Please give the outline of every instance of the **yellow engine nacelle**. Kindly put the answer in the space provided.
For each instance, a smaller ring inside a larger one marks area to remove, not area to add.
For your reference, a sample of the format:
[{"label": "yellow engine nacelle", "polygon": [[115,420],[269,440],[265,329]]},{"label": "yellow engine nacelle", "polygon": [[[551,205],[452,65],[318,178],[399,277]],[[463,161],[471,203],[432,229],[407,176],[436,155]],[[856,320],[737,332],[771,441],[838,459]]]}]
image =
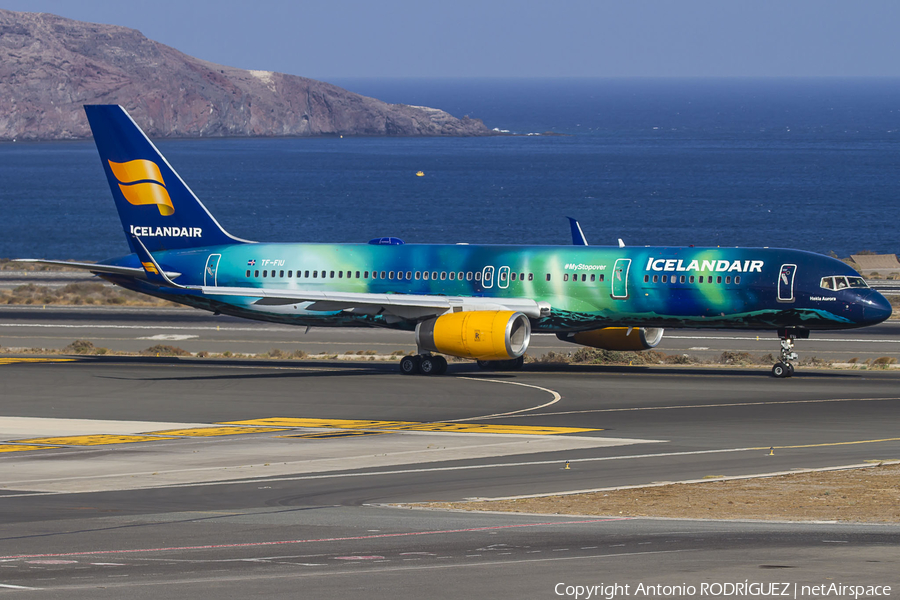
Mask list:
[{"label": "yellow engine nacelle", "polygon": [[418,324],[416,330],[416,341],[420,350],[433,351],[457,357],[484,360],[506,360],[518,358],[524,354],[530,341],[531,327],[528,317],[521,312],[509,311],[465,311],[445,314]]},{"label": "yellow engine nacelle", "polygon": [[574,333],[558,334],[559,339],[577,344],[606,350],[627,351],[640,351],[654,348],[659,344],[663,336],[664,328],[641,328],[609,327],[599,329]]}]

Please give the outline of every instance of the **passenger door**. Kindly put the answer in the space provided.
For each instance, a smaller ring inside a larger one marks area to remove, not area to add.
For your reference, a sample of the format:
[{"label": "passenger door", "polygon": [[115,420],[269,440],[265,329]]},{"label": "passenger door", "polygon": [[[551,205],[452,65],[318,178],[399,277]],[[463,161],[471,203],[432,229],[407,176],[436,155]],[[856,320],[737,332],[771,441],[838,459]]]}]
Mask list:
[{"label": "passenger door", "polygon": [[780,273],[778,279],[778,302],[786,303],[790,303],[794,302],[794,282],[797,266],[794,264],[786,264],[781,266]]},{"label": "passenger door", "polygon": [[211,254],[208,258],[204,272],[204,286],[217,286],[217,270],[221,254]]},{"label": "passenger door", "polygon": [[616,299],[624,299],[628,297],[628,292],[627,281],[631,263],[631,259],[621,258],[616,260],[613,271],[611,284],[612,288],[612,297]]}]

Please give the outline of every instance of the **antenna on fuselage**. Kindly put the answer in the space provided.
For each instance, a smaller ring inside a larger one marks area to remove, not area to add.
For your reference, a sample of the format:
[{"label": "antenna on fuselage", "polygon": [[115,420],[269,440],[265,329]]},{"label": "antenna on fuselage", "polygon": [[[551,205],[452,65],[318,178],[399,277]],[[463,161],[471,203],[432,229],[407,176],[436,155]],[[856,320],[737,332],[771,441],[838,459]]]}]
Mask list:
[{"label": "antenna on fuselage", "polygon": [[618,238],[618,247],[620,248],[624,248],[625,246],[625,245],[624,241],[620,238]]}]

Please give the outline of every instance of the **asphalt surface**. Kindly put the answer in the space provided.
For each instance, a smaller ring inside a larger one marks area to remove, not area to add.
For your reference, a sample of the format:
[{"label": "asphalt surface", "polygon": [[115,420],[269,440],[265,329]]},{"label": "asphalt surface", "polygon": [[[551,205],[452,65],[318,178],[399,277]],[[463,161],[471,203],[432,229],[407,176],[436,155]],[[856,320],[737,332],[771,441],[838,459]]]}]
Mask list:
[{"label": "asphalt surface", "polygon": [[[279,418],[381,422],[381,430],[358,438],[307,437],[337,430],[335,426],[290,425],[283,431],[207,437],[184,433],[173,439],[79,446],[52,439],[44,450],[0,452],[0,590],[43,597],[87,598],[154,597],[231,598],[251,596],[349,598],[565,597],[567,585],[629,584],[628,597],[698,597],[701,584],[784,582],[805,598],[803,585],[898,585],[900,527],[893,525],[797,524],[480,514],[414,510],[384,506],[389,503],[509,496],[854,464],[900,457],[900,372],[799,370],[792,379],[776,380],[765,371],[721,368],[629,367],[531,367],[519,373],[482,373],[468,365],[454,364],[446,377],[402,377],[393,364],[331,361],[233,361],[112,357],[81,358],[70,362],[16,362],[16,356],[4,356],[0,428],[9,447],[39,435],[158,433],[166,424],[188,427]],[[573,427],[581,431],[552,435],[508,434],[502,427]],[[636,593],[637,584],[694,585],[697,593]],[[453,433],[456,426],[485,426],[483,434]],[[872,339],[890,339],[890,325],[870,333]],[[85,323],[95,327],[96,314],[85,313]],[[104,324],[134,323],[134,315]]]}]

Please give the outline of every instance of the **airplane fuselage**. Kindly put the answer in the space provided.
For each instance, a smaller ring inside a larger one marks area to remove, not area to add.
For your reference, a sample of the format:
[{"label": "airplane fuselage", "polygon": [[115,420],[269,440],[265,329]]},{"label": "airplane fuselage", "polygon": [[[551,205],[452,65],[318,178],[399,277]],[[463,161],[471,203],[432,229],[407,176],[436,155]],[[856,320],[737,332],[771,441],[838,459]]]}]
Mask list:
[{"label": "airplane fuselage", "polygon": [[[433,295],[506,299],[528,298],[549,304],[550,314],[531,320],[535,332],[557,333],[615,326],[766,329],[799,328],[813,330],[854,328],[882,321],[890,308],[880,294],[866,287],[857,273],[841,261],[822,255],[790,249],[746,248],[449,245],[289,244],[259,243],[156,252],[154,256],[164,270],[180,273],[176,283],[187,286],[279,289],[293,292],[326,290],[335,292]],[[410,321],[350,311],[309,310],[310,302],[268,304],[256,297],[219,296],[158,288],[145,281],[106,275],[113,282],[190,305],[236,316],[301,325],[329,326],[356,325],[412,329]],[[136,254],[107,264],[141,266]]]}]

